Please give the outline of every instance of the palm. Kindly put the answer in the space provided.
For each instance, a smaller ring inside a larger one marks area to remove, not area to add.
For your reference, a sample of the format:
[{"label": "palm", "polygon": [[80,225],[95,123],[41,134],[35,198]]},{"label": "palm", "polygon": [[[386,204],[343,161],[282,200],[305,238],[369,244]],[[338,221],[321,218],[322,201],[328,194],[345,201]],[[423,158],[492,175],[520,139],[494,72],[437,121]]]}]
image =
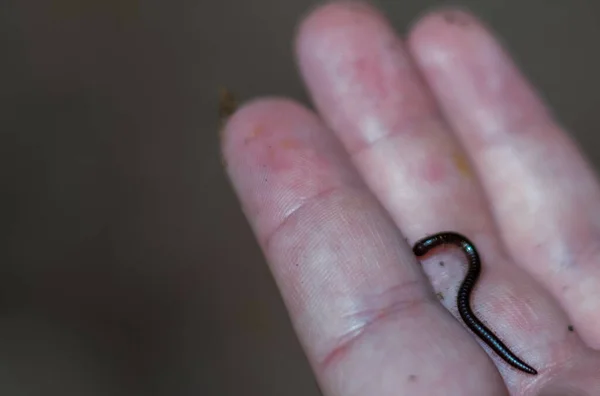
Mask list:
[{"label": "palm", "polygon": [[[364,5],[331,4],[316,11],[301,25],[297,45],[300,69],[321,117],[285,99],[263,99],[244,106],[227,124],[223,145],[228,172],[284,297],[296,329],[326,395],[451,395],[600,394],[600,267],[600,187],[581,156],[492,37],[474,18],[459,12],[435,13],[418,23],[404,45],[380,15]],[[456,312],[456,291],[465,273],[464,256],[455,249],[436,251],[422,260],[424,272],[402,235],[411,243],[437,231],[458,231],[473,240],[483,259],[483,270],[471,300],[475,313],[518,355],[540,372],[533,377],[509,366],[467,330]]]}]

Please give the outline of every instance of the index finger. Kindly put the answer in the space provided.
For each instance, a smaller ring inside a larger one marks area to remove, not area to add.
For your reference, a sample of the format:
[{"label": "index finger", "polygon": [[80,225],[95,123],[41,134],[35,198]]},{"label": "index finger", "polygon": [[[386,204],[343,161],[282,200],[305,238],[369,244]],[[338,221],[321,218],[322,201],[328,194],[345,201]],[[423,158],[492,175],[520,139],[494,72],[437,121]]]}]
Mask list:
[{"label": "index finger", "polygon": [[[252,102],[241,108],[230,120],[224,133],[223,148],[228,173],[285,301],[297,333],[325,393],[333,395],[395,395],[405,389],[412,395],[463,394],[505,394],[506,390],[498,373],[487,356],[434,297],[419,266],[399,231],[354,170],[344,150],[314,114],[287,100],[269,99]],[[323,10],[319,18],[328,18]]]}]

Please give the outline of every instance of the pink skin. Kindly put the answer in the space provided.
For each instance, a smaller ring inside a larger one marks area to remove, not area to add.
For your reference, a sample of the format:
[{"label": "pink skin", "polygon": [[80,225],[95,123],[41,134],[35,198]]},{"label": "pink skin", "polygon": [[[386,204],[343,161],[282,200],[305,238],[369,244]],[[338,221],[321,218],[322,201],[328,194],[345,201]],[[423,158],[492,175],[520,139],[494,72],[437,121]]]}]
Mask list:
[{"label": "pink skin", "polygon": [[[284,98],[262,98],[246,104],[229,120],[223,135],[223,150],[227,171],[283,295],[298,334],[325,395],[477,395],[600,394],[600,271],[600,187],[584,159],[487,29],[471,15],[457,11],[434,12],[416,23],[405,41],[400,40],[382,15],[368,5],[350,2],[324,4],[307,16],[299,28],[296,49],[300,71],[315,104],[316,113]],[[473,310],[518,355],[540,372],[533,377],[510,368],[468,331],[456,316],[455,295],[464,273],[464,260],[457,251],[438,251],[419,264],[407,243],[444,229],[464,233],[476,243],[483,258],[483,273],[473,297]]]}]

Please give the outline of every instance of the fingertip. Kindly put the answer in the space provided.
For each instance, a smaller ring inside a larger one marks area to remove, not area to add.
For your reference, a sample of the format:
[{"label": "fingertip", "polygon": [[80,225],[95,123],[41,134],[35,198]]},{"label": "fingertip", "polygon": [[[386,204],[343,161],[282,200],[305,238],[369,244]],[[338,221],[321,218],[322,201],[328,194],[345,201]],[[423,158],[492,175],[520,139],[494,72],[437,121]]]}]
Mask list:
[{"label": "fingertip", "polygon": [[458,33],[461,34],[468,29],[485,29],[481,21],[474,15],[467,10],[459,7],[454,7],[450,8],[442,8],[426,12],[415,21],[409,30],[409,39],[416,42],[425,41],[442,39],[454,36]]},{"label": "fingertip", "polygon": [[315,6],[303,17],[298,25],[295,40],[295,48],[297,56],[302,56],[305,50],[311,50],[315,48],[315,44],[322,41],[327,33],[336,34],[348,27],[366,23],[372,23],[374,19],[378,22],[385,22],[386,20],[383,14],[377,9],[366,2],[351,0],[337,0]]},{"label": "fingertip", "polygon": [[465,9],[457,7],[452,7],[428,12],[418,19],[410,29],[407,39],[408,46],[419,61],[436,62],[442,62],[460,50],[470,40],[489,39],[491,33],[481,20]]},{"label": "fingertip", "polygon": [[282,120],[289,120],[295,114],[309,112],[299,104],[289,98],[273,96],[267,96],[250,100],[239,107],[226,122],[221,133],[221,149],[223,156],[227,159],[238,153],[239,148],[245,144],[249,143],[250,139],[258,137],[266,131],[273,128],[264,128],[265,124],[281,123]]}]

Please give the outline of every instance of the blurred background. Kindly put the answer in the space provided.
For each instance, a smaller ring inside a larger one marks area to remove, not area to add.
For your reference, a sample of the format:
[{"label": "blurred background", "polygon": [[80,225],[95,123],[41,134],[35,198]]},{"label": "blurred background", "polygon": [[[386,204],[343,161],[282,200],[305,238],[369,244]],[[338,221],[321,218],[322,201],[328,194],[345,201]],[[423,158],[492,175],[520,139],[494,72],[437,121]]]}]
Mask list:
[{"label": "blurred background", "polygon": [[[319,391],[293,332],[275,285],[222,170],[218,145],[218,100],[221,87],[231,89],[241,101],[260,95],[286,95],[308,103],[293,61],[292,40],[297,21],[318,2],[306,0],[145,0],[3,0],[0,9],[0,71],[0,150],[2,243],[0,257],[0,395],[29,395],[319,395]],[[384,0],[377,2],[402,34],[412,20],[434,6],[463,5],[484,19],[500,34],[509,50],[596,165],[600,164],[598,93],[600,89],[598,40],[600,36],[600,3],[592,0],[474,0],[468,1]]]}]

